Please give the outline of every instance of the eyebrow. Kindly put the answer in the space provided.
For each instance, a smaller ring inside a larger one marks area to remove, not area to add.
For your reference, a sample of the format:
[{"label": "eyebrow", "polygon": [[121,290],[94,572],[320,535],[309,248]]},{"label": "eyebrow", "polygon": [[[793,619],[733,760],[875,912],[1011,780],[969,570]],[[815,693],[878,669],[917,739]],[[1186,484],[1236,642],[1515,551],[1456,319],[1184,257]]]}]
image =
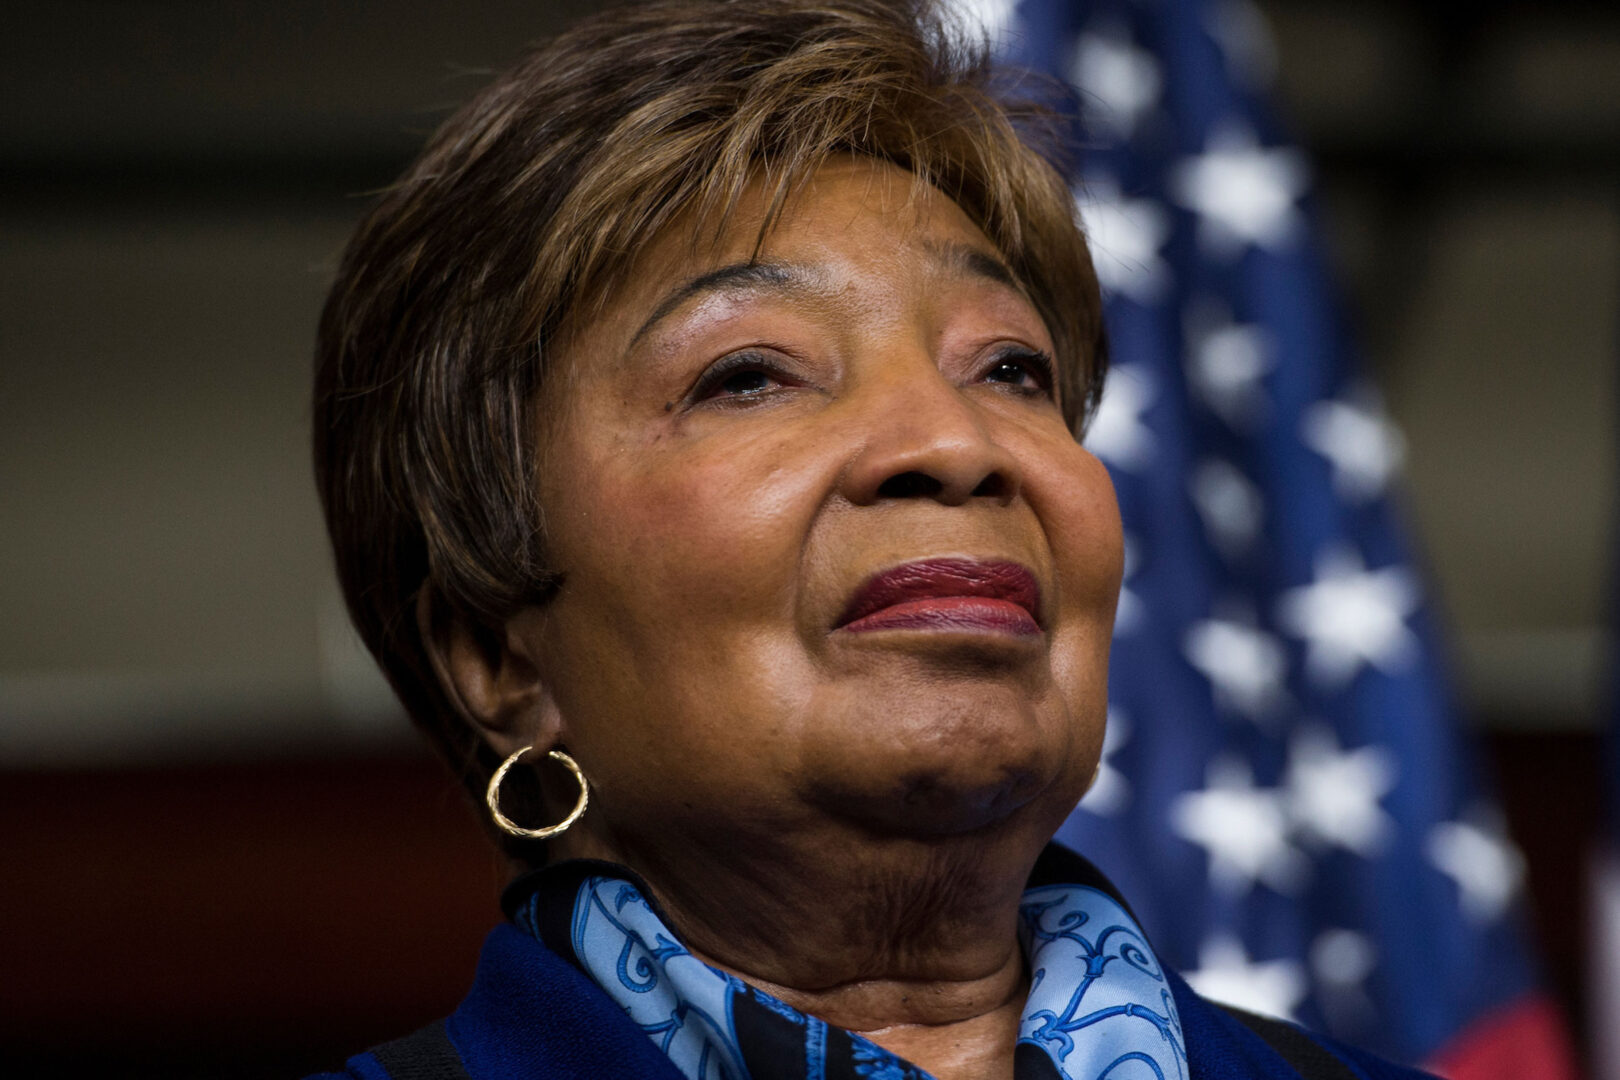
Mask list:
[{"label": "eyebrow", "polygon": [[810,285],[811,272],[798,265],[766,262],[745,262],[728,265],[705,273],[682,284],[663,299],[631,338],[630,345],[634,346],[654,325],[697,296],[720,292],[801,292]]},{"label": "eyebrow", "polygon": [[959,242],[949,242],[944,244],[927,244],[927,250],[935,260],[960,276],[983,279],[1004,285],[1022,294],[1026,290],[1007,265],[999,258],[973,246]]},{"label": "eyebrow", "polygon": [[[658,304],[632,337],[629,344],[632,348],[660,321],[693,299],[705,295],[723,292],[803,292],[812,287],[820,275],[810,268],[795,264],[750,261],[724,266],[697,276],[677,287]],[[954,275],[991,281],[1025,295],[1024,287],[1002,260],[971,245],[953,241],[941,244],[929,242],[924,247],[931,259]]]}]

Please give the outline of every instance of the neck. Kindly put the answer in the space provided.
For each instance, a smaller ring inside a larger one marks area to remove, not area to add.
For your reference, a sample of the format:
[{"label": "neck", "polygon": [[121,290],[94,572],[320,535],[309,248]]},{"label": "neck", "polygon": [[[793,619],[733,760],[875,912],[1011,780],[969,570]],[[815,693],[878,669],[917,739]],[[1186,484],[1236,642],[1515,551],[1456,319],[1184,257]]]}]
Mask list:
[{"label": "neck", "polygon": [[861,1035],[927,1071],[939,1080],[1011,1080],[1014,1051],[1029,983],[1022,957],[1015,948],[999,968],[982,976],[959,980],[873,979],[813,990],[775,984],[739,971],[732,972],[805,1013],[815,1015]]},{"label": "neck", "polygon": [[943,1079],[1009,1077],[1028,978],[1017,942],[1017,915],[1023,887],[1042,843],[1009,822],[962,837],[852,838],[796,847],[778,840],[741,850],[738,839],[719,845],[605,844],[582,835],[567,854],[611,859],[631,866],[645,878],[675,929],[691,952],[807,1013],[865,1036]]}]

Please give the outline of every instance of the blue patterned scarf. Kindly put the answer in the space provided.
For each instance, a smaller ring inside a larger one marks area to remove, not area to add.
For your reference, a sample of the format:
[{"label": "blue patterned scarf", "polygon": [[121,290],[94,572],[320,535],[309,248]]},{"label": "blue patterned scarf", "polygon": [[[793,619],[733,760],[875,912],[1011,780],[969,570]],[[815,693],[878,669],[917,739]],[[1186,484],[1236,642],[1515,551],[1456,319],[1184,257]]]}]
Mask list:
[{"label": "blue patterned scarf", "polygon": [[[808,1015],[693,956],[675,937],[633,872],[605,863],[572,863],[546,869],[515,884],[506,904],[517,924],[580,968],[641,1027],[688,1080],[929,1080],[929,1074],[861,1036]],[[1021,907],[1020,939],[1032,977],[1015,1056],[1016,1080],[1186,1080],[1189,1072],[1180,1023],[1168,984],[1145,937],[1123,905],[1099,885],[1047,883],[1026,890]]]}]

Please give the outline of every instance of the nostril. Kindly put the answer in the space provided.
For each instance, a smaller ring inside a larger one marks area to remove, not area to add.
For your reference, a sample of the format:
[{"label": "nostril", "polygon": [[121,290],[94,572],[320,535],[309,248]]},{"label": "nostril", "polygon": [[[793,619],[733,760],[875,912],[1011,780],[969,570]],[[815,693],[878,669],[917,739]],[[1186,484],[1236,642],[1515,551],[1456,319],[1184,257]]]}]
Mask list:
[{"label": "nostril", "polygon": [[916,471],[908,471],[889,477],[879,487],[876,494],[880,498],[895,498],[934,497],[941,493],[943,486],[939,480],[924,473]]},{"label": "nostril", "polygon": [[999,499],[1007,498],[1011,491],[1011,486],[1007,478],[1001,471],[997,470],[989,473],[972,492],[971,496]]}]

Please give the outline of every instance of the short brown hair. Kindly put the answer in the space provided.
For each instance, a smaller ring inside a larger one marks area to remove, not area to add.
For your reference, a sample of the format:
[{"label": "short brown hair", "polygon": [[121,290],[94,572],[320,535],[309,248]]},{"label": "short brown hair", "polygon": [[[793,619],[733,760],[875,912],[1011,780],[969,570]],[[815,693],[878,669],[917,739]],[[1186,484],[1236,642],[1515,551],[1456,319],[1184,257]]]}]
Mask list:
[{"label": "short brown hair", "polygon": [[800,185],[829,155],[853,153],[893,162],[951,197],[997,246],[1034,301],[1055,339],[1066,418],[1077,432],[1099,394],[1105,364],[1098,289],[1066,185],[1049,158],[1055,139],[1040,107],[997,100],[984,41],[954,27],[929,0],[665,0],[608,10],[533,49],[448,120],[362,223],[347,249],[320,321],[313,422],[316,473],[339,576],[352,618],[415,722],[476,791],[494,768],[490,753],[444,698],[415,623],[415,597],[424,585],[461,617],[493,627],[525,605],[544,601],[555,586],[536,494],[536,438],[530,409],[564,325],[610,293],[644,242],[685,212],[722,225],[748,183],[763,176],[770,205],[765,231]]}]

